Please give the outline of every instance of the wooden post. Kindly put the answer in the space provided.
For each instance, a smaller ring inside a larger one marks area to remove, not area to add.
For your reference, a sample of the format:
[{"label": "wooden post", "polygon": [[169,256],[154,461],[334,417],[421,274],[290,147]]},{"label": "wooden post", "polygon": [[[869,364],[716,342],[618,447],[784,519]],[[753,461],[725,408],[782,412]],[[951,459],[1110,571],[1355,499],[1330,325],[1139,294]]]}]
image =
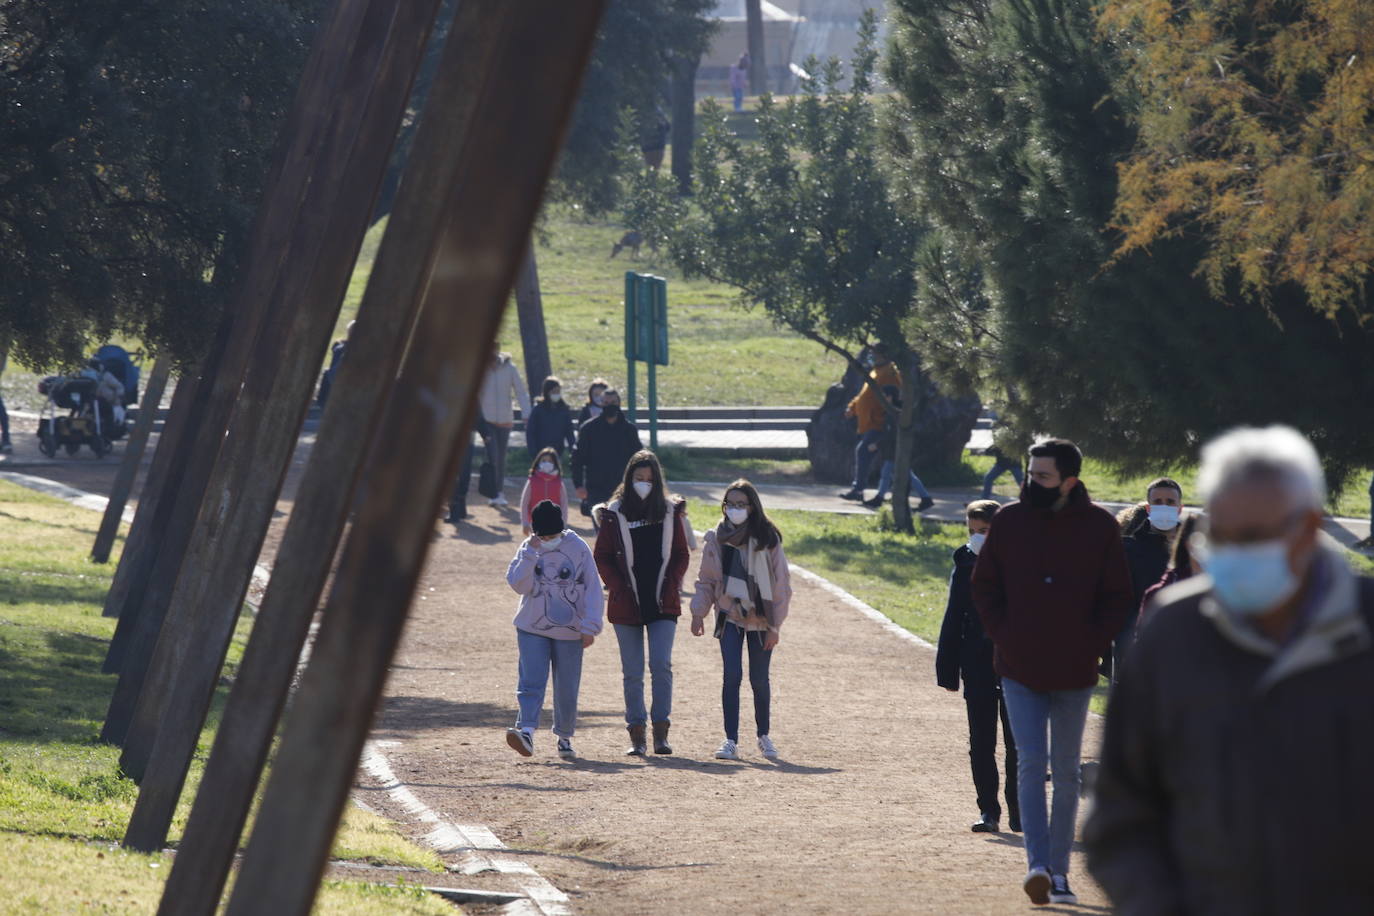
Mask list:
[{"label": "wooden post", "polygon": [[137,422],[126,443],[122,462],[112,487],[109,501],[91,553],[92,560],[97,563],[107,563],[123,517],[123,512],[133,488],[151,430],[159,412],[161,399],[170,372],[170,361],[164,357],[157,360],[148,379]]},{"label": "wooden post", "polygon": [[433,448],[396,450],[370,473],[301,686],[297,692],[227,911],[232,916],[269,911],[284,916],[306,916],[310,908],[433,534],[434,508],[449,491],[464,437],[471,429],[477,392],[499,321],[592,44],[603,3],[588,3],[505,4],[483,24],[482,38],[500,49],[475,102],[474,123],[482,125],[478,142],[466,143],[457,187],[435,191],[455,194],[446,231],[417,256],[437,257],[397,389],[410,394],[391,399],[373,440],[380,444],[426,440]]},{"label": "wooden post", "polygon": [[746,30],[747,48],[750,59],[749,79],[750,83],[750,95],[761,96],[767,91],[767,72],[765,58],[764,23],[762,17],[761,0],[745,0],[746,14]]},{"label": "wooden post", "polygon": [[[449,211],[449,197],[434,190],[453,187],[461,177],[464,144],[470,141],[474,101],[495,49],[482,36],[482,25],[494,17],[503,0],[466,0],[460,6],[430,95],[434,102],[420,120],[408,162],[360,309],[347,358],[341,366],[278,553],[274,571],[223,715],[159,910],[164,916],[212,913],[230,868],[267,754],[368,453],[358,446],[358,429],[376,429],[405,351],[433,263],[415,257],[440,236]],[[186,768],[169,769],[176,761],[160,732],[134,815],[138,819],[147,793],[171,774],[179,792]]]},{"label": "wooden post", "polygon": [[672,148],[671,167],[672,173],[678,184],[679,195],[690,195],[693,191],[693,147],[695,136],[696,75],[699,68],[700,56],[693,54],[674,58],[671,85],[671,144]]},{"label": "wooden post", "polygon": [[[121,769],[142,783],[158,733],[164,733],[189,765],[258,556],[309,405],[318,366],[337,318],[435,15],[440,0],[371,0],[360,39],[354,46],[343,86],[336,99],[336,115],[317,153],[320,173],[308,185],[254,352],[208,484],[124,744]],[[159,848],[177,801],[180,779],[167,779],[149,788],[147,802],[131,821],[124,845],[144,851]]]},{"label": "wooden post", "polygon": [[277,301],[270,296],[282,272],[291,267],[285,260],[291,233],[296,227],[304,194],[324,165],[317,155],[339,115],[338,103],[354,46],[378,24],[367,0],[337,0],[321,27],[283,131],[279,157],[266,183],[241,281],[228,314],[227,338],[216,371],[204,373],[203,407],[195,410],[200,425],[185,461],[184,477],[163,530],[164,549],[158,551],[124,655],[120,676],[102,731],[102,740],[120,744],[124,742],[213,467],[224,438],[267,309]]},{"label": "wooden post", "polygon": [[[541,394],[543,381],[552,374],[552,368],[540,289],[534,239],[532,235],[515,281],[515,295],[527,385],[532,401]],[[530,417],[524,417],[527,430]]]}]

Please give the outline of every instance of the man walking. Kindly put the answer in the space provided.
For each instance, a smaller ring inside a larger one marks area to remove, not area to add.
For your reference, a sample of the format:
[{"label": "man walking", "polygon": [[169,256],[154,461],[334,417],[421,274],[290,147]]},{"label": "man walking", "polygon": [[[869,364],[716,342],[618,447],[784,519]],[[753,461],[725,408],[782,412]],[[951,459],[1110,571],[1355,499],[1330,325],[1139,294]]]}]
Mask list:
[{"label": "man walking", "polygon": [[[1031,447],[1028,480],[1019,503],[1009,504],[996,514],[972,575],[974,603],[995,649],[994,666],[999,675],[1018,755],[1018,797],[1028,863],[1023,888],[1034,903],[1077,903],[1067,880],[1080,788],[1080,746],[1092,691],[1098,680],[1098,665],[1129,613],[1132,587],[1117,523],[1111,513],[1092,504],[1079,477],[1083,455],[1071,441],[1051,438]],[[1045,781],[1047,766],[1053,777],[1053,805],[1047,812]]]},{"label": "man walking", "polygon": [[637,429],[622,413],[619,392],[608,387],[602,394],[602,409],[600,415],[587,421],[581,426],[571,458],[573,481],[577,497],[581,500],[583,515],[591,515],[591,507],[608,499],[622,479],[629,459],[643,448]]},{"label": "man walking", "polygon": [[841,499],[860,501],[864,499],[864,489],[869,478],[873,460],[878,455],[886,428],[888,408],[884,388],[890,389],[894,394],[900,391],[900,375],[891,360],[888,348],[881,342],[870,347],[871,370],[859,394],[846,405],[845,417],[856,417],[859,439],[855,448],[855,472],[850,490],[839,494]]},{"label": "man walking", "polygon": [[1168,565],[1182,517],[1183,501],[1181,485],[1171,478],[1161,477],[1151,482],[1147,488],[1146,505],[1130,508],[1122,527],[1122,538],[1132,583],[1132,602],[1127,621],[1113,643],[1109,667],[1106,672],[1114,678],[1122,658],[1134,639],[1138,617],[1145,592],[1160,581]]},{"label": "man walking", "polygon": [[514,421],[512,397],[518,401],[523,416],[527,421],[531,414],[531,401],[520,372],[510,354],[502,352],[497,340],[491,363],[484,377],[479,394],[479,405],[486,427],[481,431],[487,462],[493,466],[497,492],[489,501],[492,506],[503,507],[509,504],[502,490],[502,485],[505,475],[505,458]]},{"label": "man walking", "polygon": [[1214,914],[1374,913],[1374,875],[1361,831],[1374,819],[1374,712],[1374,580],[1354,576],[1340,550],[1319,535],[1326,488],[1318,455],[1306,439],[1288,427],[1234,430],[1204,447],[1199,481],[1210,525],[1199,555],[1206,573],[1166,589],[1126,660],[1108,712],[1095,804],[1085,830],[1089,869],[1123,914],[1201,913]]}]

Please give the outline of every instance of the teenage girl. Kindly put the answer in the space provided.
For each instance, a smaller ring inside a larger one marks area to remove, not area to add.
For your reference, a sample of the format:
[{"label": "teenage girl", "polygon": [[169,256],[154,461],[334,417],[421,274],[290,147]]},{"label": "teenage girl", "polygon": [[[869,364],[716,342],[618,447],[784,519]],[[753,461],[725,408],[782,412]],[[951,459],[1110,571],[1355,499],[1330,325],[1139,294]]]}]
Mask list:
[{"label": "teenage girl", "polygon": [[774,648],[778,645],[780,628],[788,613],[791,595],[790,575],[779,530],[766,515],[756,488],[744,478],[734,482],[725,493],[720,523],[705,535],[700,568],[691,605],[693,636],[703,636],[705,615],[716,608],[715,634],[720,642],[724,674],[722,697],[725,739],[714,756],[721,759],[738,759],[739,699],[742,676],[742,653],[747,646],[758,746],[763,756],[772,760],[779,755],[770,737],[770,690],[769,669]]},{"label": "teenage girl", "polygon": [[565,487],[561,474],[561,464],[556,448],[545,447],[535,455],[521,496],[520,507],[523,533],[528,536],[531,532],[531,510],[545,499],[555,503],[566,518],[568,509],[568,504]]}]

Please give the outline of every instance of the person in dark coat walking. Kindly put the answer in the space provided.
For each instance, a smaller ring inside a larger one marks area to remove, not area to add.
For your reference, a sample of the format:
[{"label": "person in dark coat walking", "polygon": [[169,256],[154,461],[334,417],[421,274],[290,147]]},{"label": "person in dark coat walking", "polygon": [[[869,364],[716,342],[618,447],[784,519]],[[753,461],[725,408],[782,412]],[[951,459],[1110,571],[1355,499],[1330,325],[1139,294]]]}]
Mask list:
[{"label": "person in dark coat walking", "polygon": [[1106,662],[1104,674],[1114,679],[1114,672],[1133,640],[1139,611],[1146,590],[1158,582],[1168,567],[1174,541],[1179,530],[1184,511],[1181,485],[1169,478],[1161,477],[1148,484],[1146,502],[1124,510],[1118,517],[1122,533],[1123,545],[1131,575],[1133,594],[1132,610],[1120,633],[1114,639],[1111,656]]},{"label": "person in dark coat walking", "polygon": [[549,375],[541,385],[541,396],[534,404],[525,425],[526,445],[529,455],[534,456],[545,448],[553,448],[561,461],[565,447],[570,450],[575,446],[575,435],[572,413],[562,396],[560,379]]},{"label": "person in dark coat walking", "polygon": [[591,515],[591,507],[607,500],[620,483],[628,460],[643,448],[636,426],[628,421],[621,410],[619,392],[609,387],[603,394],[602,412],[599,416],[588,421],[580,428],[571,460],[573,481],[577,497],[581,500],[583,515]]},{"label": "person in dark coat walking", "polygon": [[1109,706],[1094,805],[1084,832],[1089,869],[1123,916],[1139,914],[1374,914],[1374,875],[1363,831],[1374,819],[1374,580],[1353,575],[1341,550],[1319,532],[1326,495],[1322,466],[1310,443],[1290,427],[1234,430],[1204,447],[1198,483],[1208,511],[1208,531],[1199,556],[1205,573],[1168,589],[1128,655]]},{"label": "person in dark coat walking", "polygon": [[1005,791],[1010,830],[1020,832],[1021,826],[1016,791],[1016,748],[999,681],[993,666],[993,645],[984,632],[972,600],[972,571],[1000,504],[990,499],[971,502],[965,510],[970,541],[955,551],[945,614],[939,636],[935,666],[938,686],[957,693],[962,678],[969,729],[969,754],[980,816],[972,826],[972,832],[999,833],[1001,806],[998,800],[999,776],[996,755],[998,724],[1000,719],[1004,739],[1006,772]]},{"label": "person in dark coat walking", "polygon": [[[1112,514],[1092,504],[1079,476],[1082,460],[1080,449],[1067,440],[1051,439],[1032,446],[1026,484],[1020,502],[1003,507],[995,517],[973,573],[974,604],[995,647],[994,666],[1000,678],[1018,753],[1018,797],[1029,868],[1022,886],[1034,904],[1077,902],[1067,880],[1081,782],[1080,749],[1090,700],[1098,679],[1098,666],[1131,609],[1132,589],[1118,527]],[[1053,812],[1047,811],[1045,785],[1047,767],[1053,776]]]}]

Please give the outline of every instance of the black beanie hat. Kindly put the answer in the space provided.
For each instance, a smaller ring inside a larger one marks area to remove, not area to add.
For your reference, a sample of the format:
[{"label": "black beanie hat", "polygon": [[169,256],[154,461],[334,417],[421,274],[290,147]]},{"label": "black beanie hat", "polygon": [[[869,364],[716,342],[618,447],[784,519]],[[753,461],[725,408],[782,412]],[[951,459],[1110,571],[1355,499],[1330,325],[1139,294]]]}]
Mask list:
[{"label": "black beanie hat", "polygon": [[540,536],[548,536],[561,533],[564,529],[564,522],[562,510],[556,503],[546,499],[537,504],[531,512],[531,519],[533,534]]}]

